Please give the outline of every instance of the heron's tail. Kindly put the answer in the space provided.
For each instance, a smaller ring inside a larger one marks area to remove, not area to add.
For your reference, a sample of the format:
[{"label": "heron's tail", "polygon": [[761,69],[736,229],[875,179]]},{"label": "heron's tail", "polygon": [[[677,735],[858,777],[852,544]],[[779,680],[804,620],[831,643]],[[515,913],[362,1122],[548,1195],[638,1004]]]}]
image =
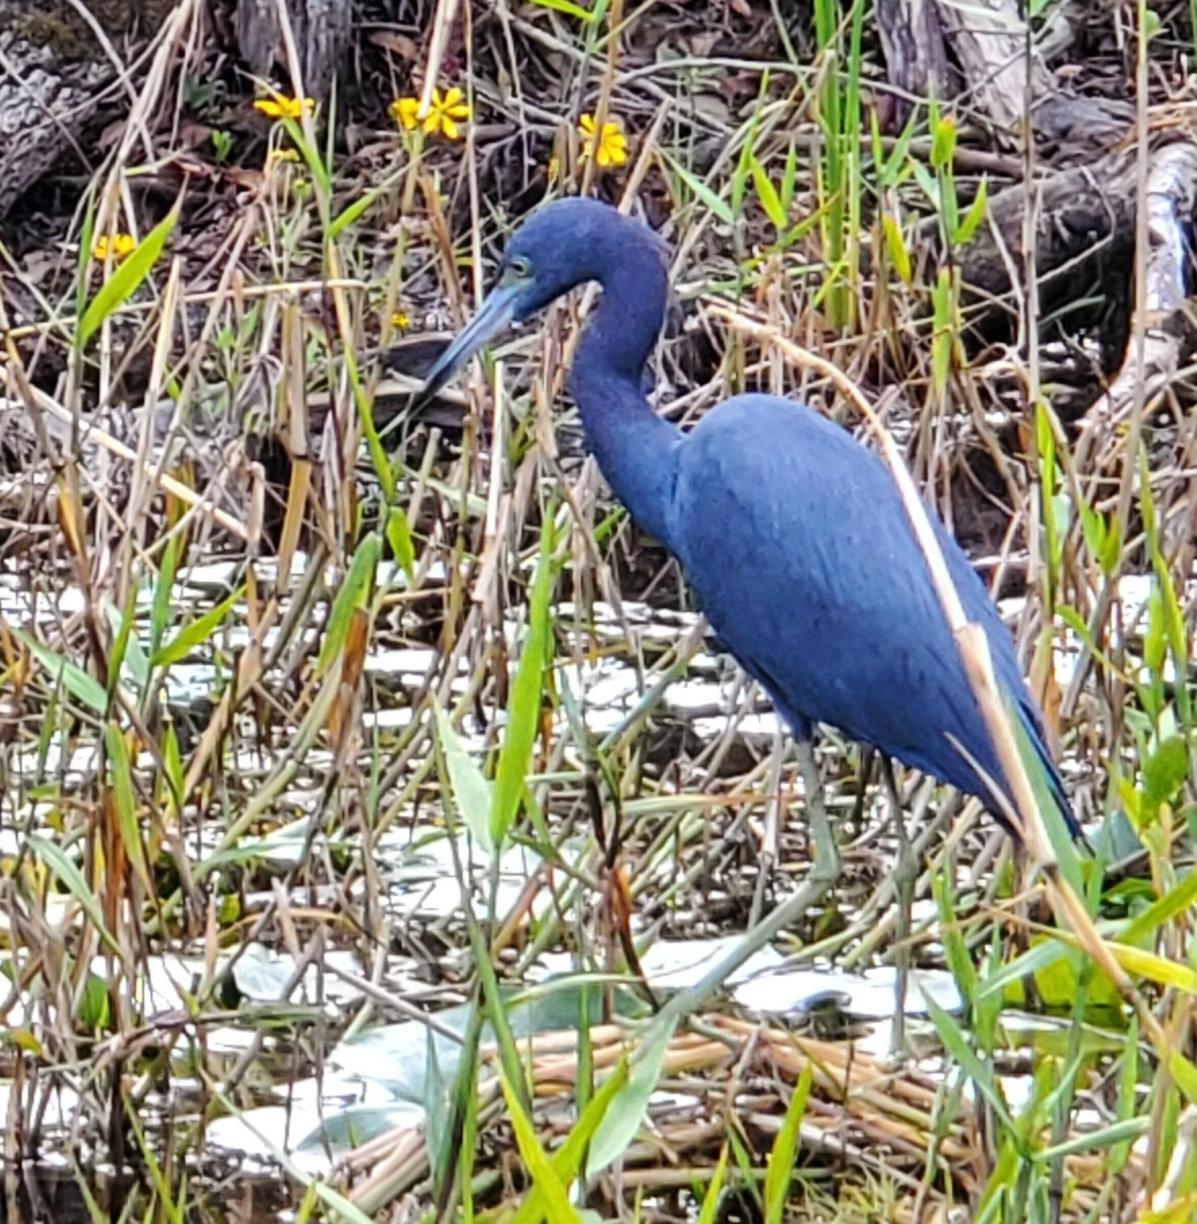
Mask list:
[{"label": "heron's tail", "polygon": [[1045,777],[1050,795],[1073,838],[1083,838],[1081,827],[1073,811],[1057,766],[1048,749],[1044,730],[1037,709],[1025,702],[1019,702],[1019,711],[1025,734],[1034,748]]}]

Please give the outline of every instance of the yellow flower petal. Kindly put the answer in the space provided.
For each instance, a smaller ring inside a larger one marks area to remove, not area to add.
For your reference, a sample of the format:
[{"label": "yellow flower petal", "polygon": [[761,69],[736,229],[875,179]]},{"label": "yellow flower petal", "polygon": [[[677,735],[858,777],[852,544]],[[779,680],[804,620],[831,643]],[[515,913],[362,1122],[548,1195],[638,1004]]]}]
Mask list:
[{"label": "yellow flower petal", "polygon": [[104,261],[109,255],[118,260],[125,258],[136,249],[136,241],[131,234],[121,233],[116,235],[110,240],[107,235],[100,236],[93,245],[92,254],[97,261]]},{"label": "yellow flower petal", "polygon": [[450,140],[456,140],[459,135],[459,129],[455,121],[446,114],[443,114],[441,121],[441,130],[444,136]]},{"label": "yellow flower petal", "polygon": [[418,125],[419,99],[414,97],[403,97],[392,102],[389,111],[394,121],[406,130],[413,131]]},{"label": "yellow flower petal", "polygon": [[457,106],[463,102],[464,96],[460,88],[456,87],[451,87],[445,92],[442,103],[443,107],[447,109]]},{"label": "yellow flower petal", "polygon": [[270,117],[278,119],[284,118],[299,119],[305,112],[310,113],[315,110],[315,100],[309,97],[301,99],[296,97],[288,97],[277,95],[272,98],[259,99],[254,102],[255,108]]},{"label": "yellow flower petal", "polygon": [[589,136],[593,136],[595,132],[595,120],[592,114],[587,113],[582,115],[580,119],[580,129],[583,134]]}]

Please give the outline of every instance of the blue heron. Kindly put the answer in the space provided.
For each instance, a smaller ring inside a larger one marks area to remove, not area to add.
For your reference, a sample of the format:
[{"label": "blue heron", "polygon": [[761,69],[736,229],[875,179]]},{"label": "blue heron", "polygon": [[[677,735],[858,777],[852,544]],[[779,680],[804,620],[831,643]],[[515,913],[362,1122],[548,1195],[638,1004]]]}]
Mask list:
[{"label": "blue heron", "polygon": [[[665,247],[654,231],[598,201],[570,197],[540,207],[514,232],[501,259],[499,282],[475,317],[432,366],[423,395],[432,394],[494,336],[584,282],[600,282],[603,297],[584,329],[568,378],[589,447],[610,487],[640,527],[657,538],[677,558],[717,639],[766,693],[795,736],[815,842],[817,883],[835,875],[837,863],[821,801],[810,737],[819,722],[977,797],[1001,820],[1001,808],[987,778],[1010,799],[1012,794],[892,477],[882,460],[839,425],[800,402],[762,394],[741,394],[714,407],[686,434],[652,410],[643,391],[643,374],[662,327],[669,292]],[[931,521],[967,617],[984,628],[997,680],[1040,759],[1059,812],[1074,835],[1078,829],[1047,745],[1041,714],[1023,676],[1011,636],[967,557],[933,514]]]}]

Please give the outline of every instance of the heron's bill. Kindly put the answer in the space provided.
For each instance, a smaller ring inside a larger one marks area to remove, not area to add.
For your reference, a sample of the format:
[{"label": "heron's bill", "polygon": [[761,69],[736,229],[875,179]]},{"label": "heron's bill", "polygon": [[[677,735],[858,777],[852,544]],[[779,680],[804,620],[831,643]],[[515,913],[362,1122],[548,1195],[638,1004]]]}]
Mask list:
[{"label": "heron's bill", "polygon": [[435,362],[427,374],[424,387],[418,397],[421,402],[431,398],[493,338],[505,329],[512,321],[516,298],[522,286],[516,285],[500,285],[489,295],[474,318],[453,340]]}]

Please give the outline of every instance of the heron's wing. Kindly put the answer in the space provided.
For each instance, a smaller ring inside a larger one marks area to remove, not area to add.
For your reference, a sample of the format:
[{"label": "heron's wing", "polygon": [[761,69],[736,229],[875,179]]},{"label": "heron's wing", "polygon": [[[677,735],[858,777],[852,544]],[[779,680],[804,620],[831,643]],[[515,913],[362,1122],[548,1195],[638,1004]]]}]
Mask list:
[{"label": "heron's wing", "polygon": [[[855,442],[847,432],[799,403],[763,396],[741,396],[710,412],[683,444],[669,531],[701,605],[716,632],[747,670],[761,681],[790,723],[823,722],[988,801],[987,788],[968,758],[996,780],[1003,774],[892,478],[879,458]],[[932,520],[966,613],[987,635],[997,677],[1016,707],[1057,788],[1059,781],[1043,740],[1041,721],[1022,675],[1009,633],[966,557],[937,520]]]}]

